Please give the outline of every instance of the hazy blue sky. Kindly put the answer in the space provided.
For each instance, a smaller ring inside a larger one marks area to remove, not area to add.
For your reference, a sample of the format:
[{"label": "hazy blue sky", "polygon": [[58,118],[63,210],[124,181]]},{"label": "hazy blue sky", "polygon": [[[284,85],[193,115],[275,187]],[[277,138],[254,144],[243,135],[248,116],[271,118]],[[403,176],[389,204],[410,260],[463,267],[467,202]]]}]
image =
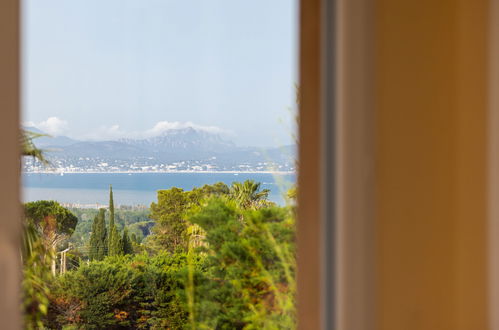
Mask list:
[{"label": "hazy blue sky", "polygon": [[297,0],[24,0],[23,77],[24,121],[33,123],[55,135],[62,134],[80,138],[112,138],[128,135],[142,136],[170,127],[193,125],[226,132],[237,144],[266,146],[291,143],[291,129],[294,115],[289,108],[295,108],[295,84],[297,80]]}]

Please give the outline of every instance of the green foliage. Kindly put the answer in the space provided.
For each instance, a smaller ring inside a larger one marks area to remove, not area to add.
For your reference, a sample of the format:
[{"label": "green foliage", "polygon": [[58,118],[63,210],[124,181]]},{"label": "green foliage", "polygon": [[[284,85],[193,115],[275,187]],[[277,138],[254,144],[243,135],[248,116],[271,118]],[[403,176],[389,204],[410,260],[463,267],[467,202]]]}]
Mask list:
[{"label": "green foliage", "polygon": [[184,327],[188,316],[182,301],[182,292],[184,291],[186,255],[181,253],[172,255],[163,253],[151,258],[145,255],[110,257],[103,261],[93,262],[63,276],[54,279],[52,286],[51,304],[45,325],[51,328],[59,328],[67,326],[88,329],[180,329]]},{"label": "green foliage", "polygon": [[191,224],[186,221],[186,215],[189,210],[201,204],[207,198],[211,196],[225,196],[229,194],[229,188],[224,183],[220,182],[212,185],[205,185],[200,188],[195,188],[191,191],[185,191],[179,188],[174,188],[158,191],[158,203],[151,203],[151,213],[150,217],[157,222],[152,229],[153,235],[150,236],[147,243],[156,251],[163,249],[171,252],[180,251],[186,251],[188,248],[190,237],[188,233],[188,229]]},{"label": "green foliage", "polygon": [[122,247],[122,243],[120,239],[119,234],[116,227],[113,222],[113,224],[109,226],[108,245],[108,255],[111,256],[121,255],[123,254]]},{"label": "green foliage", "polygon": [[136,237],[136,242],[139,243],[146,237],[151,233],[151,230],[155,223],[155,222],[151,220],[146,220],[148,221],[143,221],[137,222],[127,226],[128,229],[130,233],[134,234]]},{"label": "green foliage", "polygon": [[255,209],[263,207],[270,206],[271,204],[268,200],[268,195],[270,191],[268,189],[260,190],[261,183],[257,183],[252,180],[247,180],[242,183],[238,182],[233,183],[230,189],[230,196],[238,205],[240,207],[244,209]]},{"label": "green foliage", "polygon": [[[129,232],[129,228],[148,221],[139,221],[127,226],[124,222],[120,250],[125,255],[105,256],[109,245],[105,222],[105,209],[95,214],[90,237],[90,256],[92,261],[86,264],[77,258],[82,255],[77,249],[70,251],[74,267],[64,275],[46,279],[50,286],[48,313],[42,314],[48,303],[42,300],[27,305],[26,309],[37,308],[44,319],[43,327],[58,329],[290,329],[296,328],[295,313],[295,206],[293,202],[286,207],[278,207],[267,201],[268,191],[260,191],[260,184],[248,181],[242,183],[234,183],[230,189],[224,184],[207,185],[188,191],[176,188],[158,191],[158,202],[151,205],[151,218],[156,221],[151,235],[141,242],[136,232]],[[110,216],[109,232],[118,231],[117,220],[112,228]]]},{"label": "green foliage", "polygon": [[192,199],[198,202],[202,199],[205,198],[209,196],[219,196],[217,197],[229,195],[227,194],[231,193],[229,188],[225,183],[221,182],[217,182],[217,183],[210,185],[206,184],[200,188],[195,188],[190,192],[190,194],[196,197],[192,197]]},{"label": "green foliage", "polygon": [[151,218],[155,220],[157,224],[152,228],[153,236],[149,239],[150,244],[157,249],[164,249],[171,252],[180,251],[185,251],[187,247],[187,238],[186,231],[188,226],[184,218],[185,213],[190,205],[190,200],[188,194],[181,189],[175,187],[170,189],[158,191],[158,203],[151,203]]},{"label": "green foliage", "polygon": [[[24,311],[24,321],[26,329],[34,329],[44,327],[41,320],[42,316],[46,314],[48,306],[48,300],[47,296],[49,292],[46,284],[46,278],[50,276],[50,269],[49,264],[53,257],[53,249],[48,250],[37,225],[36,221],[24,219],[22,237],[22,249],[21,253],[23,265],[22,295],[23,293],[22,307]],[[43,135],[31,132],[25,130],[21,130],[20,141],[22,156],[31,156],[45,165],[49,164],[44,154],[43,150],[37,148],[32,140]]]},{"label": "green foliage", "polygon": [[21,146],[22,156],[30,156],[37,160],[45,165],[49,165],[48,161],[45,157],[44,151],[36,147],[33,141],[34,139],[49,135],[36,133],[29,131],[25,130],[21,130],[20,143]]},{"label": "green foliage", "polygon": [[[136,236],[139,243],[150,234],[151,228],[155,223],[149,218],[149,208],[141,207],[131,207],[121,206],[116,208],[115,209],[115,224],[118,234],[126,226],[130,234],[135,233]],[[72,236],[69,241],[74,247],[82,251],[85,260],[88,256],[88,244],[92,230],[93,220],[99,211],[95,209],[73,208],[69,208],[78,218],[78,223]]]},{"label": "green foliage", "polygon": [[45,232],[49,231],[59,235],[71,235],[76,227],[78,220],[76,216],[67,209],[61,206],[58,202],[41,200],[43,201],[30,202],[25,204],[25,216],[28,221],[33,223],[36,227],[40,227]]},{"label": "green foliage", "polygon": [[22,288],[23,290],[23,307],[25,311],[25,324],[27,329],[36,329],[41,327],[41,317],[47,313],[49,291],[46,283],[51,277],[51,265],[55,265],[55,254],[57,245],[64,239],[73,232],[77,222],[77,218],[68,210],[56,202],[52,201],[38,201],[24,204],[25,217],[24,221],[22,258],[24,263]]},{"label": "green foliage", "polygon": [[42,318],[47,312],[49,302],[48,297],[49,293],[49,289],[46,284],[51,275],[50,270],[50,261],[54,256],[51,250],[47,250],[43,243],[40,235],[32,223],[25,222],[23,233],[23,273],[22,290],[23,296],[22,305],[24,312],[24,321],[26,329],[37,329],[43,327]]},{"label": "green foliage", "polygon": [[131,254],[134,252],[132,242],[128,234],[128,231],[126,227],[125,226],[122,237],[120,241],[121,245],[120,246],[121,253],[124,255]]},{"label": "green foliage", "polygon": [[90,260],[103,260],[108,253],[108,247],[107,232],[105,222],[105,209],[100,209],[98,214],[95,216],[94,221],[92,227],[92,231],[90,239],[89,254]]},{"label": "green foliage", "polygon": [[110,256],[123,255],[123,243],[120,239],[119,234],[117,228],[115,224],[115,215],[113,195],[112,186],[110,186],[109,209],[109,227],[108,234],[109,232],[108,239],[108,255]]},{"label": "green foliage", "polygon": [[288,190],[286,194],[286,199],[288,203],[288,204],[295,205],[298,197],[298,193],[296,185],[295,185]]},{"label": "green foliage", "polygon": [[109,198],[109,214],[110,222],[112,221],[114,225],[114,212],[115,214],[114,205],[114,200],[113,196],[112,185],[110,185]]},{"label": "green foliage", "polygon": [[295,324],[294,296],[296,289],[295,284],[294,217],[290,209],[274,207],[255,210],[242,210],[237,207],[237,203],[218,198],[208,200],[206,205],[192,212],[188,220],[199,225],[206,233],[207,247],[203,248],[208,256],[208,272],[203,274],[196,289],[194,310],[196,326],[200,328],[234,329],[239,328],[257,329],[268,328],[293,328]]}]

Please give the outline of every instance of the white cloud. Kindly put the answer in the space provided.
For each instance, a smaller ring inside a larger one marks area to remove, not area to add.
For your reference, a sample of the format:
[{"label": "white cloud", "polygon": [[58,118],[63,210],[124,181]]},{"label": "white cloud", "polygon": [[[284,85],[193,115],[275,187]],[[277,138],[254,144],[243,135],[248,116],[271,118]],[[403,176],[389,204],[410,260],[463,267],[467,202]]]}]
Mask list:
[{"label": "white cloud", "polygon": [[214,126],[203,126],[195,124],[191,122],[186,122],[182,123],[180,122],[176,122],[160,121],[155,124],[152,128],[142,132],[143,138],[158,136],[170,130],[181,129],[189,128],[189,127],[206,132],[218,134],[225,133],[225,131],[218,127]]},{"label": "white cloud", "polygon": [[187,122],[179,122],[159,121],[151,128],[141,131],[125,131],[117,124],[109,126],[101,126],[97,129],[93,131],[87,132],[82,135],[76,136],[70,133],[68,121],[55,117],[50,117],[47,119],[38,123],[30,121],[23,123],[23,126],[28,127],[35,127],[48,134],[53,136],[57,136],[69,134],[73,138],[83,140],[117,140],[123,138],[131,138],[138,139],[149,138],[159,136],[169,131],[181,129],[190,128],[215,134],[229,135],[234,136],[233,132],[214,126],[207,126],[199,125],[189,121]]},{"label": "white cloud", "polygon": [[88,133],[81,137],[82,139],[89,140],[115,140],[123,138],[144,139],[159,136],[169,131],[188,128],[190,127],[198,130],[216,134],[232,135],[232,133],[215,126],[204,126],[195,124],[191,122],[178,122],[158,121],[152,128],[141,131],[128,131],[122,130],[118,124],[115,124],[111,126],[102,126],[96,131]]},{"label": "white cloud", "polygon": [[85,140],[116,140],[127,136],[127,132],[121,130],[119,125],[116,124],[111,126],[100,126],[97,130],[93,132],[89,132],[78,138]]},{"label": "white cloud", "polygon": [[64,135],[68,130],[68,122],[57,117],[49,117],[47,120],[36,123],[34,122],[28,122],[24,124],[24,126],[33,127],[37,128],[44,132],[53,136],[57,136]]}]

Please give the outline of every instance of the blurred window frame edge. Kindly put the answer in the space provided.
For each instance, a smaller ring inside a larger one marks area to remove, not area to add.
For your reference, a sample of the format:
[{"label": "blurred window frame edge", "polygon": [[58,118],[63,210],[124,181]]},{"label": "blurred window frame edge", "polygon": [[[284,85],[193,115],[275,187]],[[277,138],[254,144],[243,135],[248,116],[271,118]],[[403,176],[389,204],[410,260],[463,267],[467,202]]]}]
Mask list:
[{"label": "blurred window frame edge", "polygon": [[20,296],[21,266],[19,257],[20,249],[21,210],[19,205],[20,191],[20,151],[19,140],[20,78],[20,5],[19,0],[1,0],[0,5],[0,47],[2,51],[0,58],[0,107],[0,139],[2,143],[2,155],[0,165],[0,171],[2,186],[0,193],[0,207],[1,211],[0,222],[0,317],[3,329],[21,329]]},{"label": "blurred window frame edge", "polygon": [[491,0],[490,16],[488,17],[490,26],[489,33],[489,68],[490,72],[489,81],[489,114],[490,118],[489,123],[489,147],[488,152],[489,162],[488,173],[490,182],[488,194],[488,204],[489,208],[488,212],[489,220],[488,227],[489,253],[488,257],[489,267],[489,303],[490,329],[496,330],[499,329],[499,242],[499,202],[499,94],[499,59],[497,55],[499,52],[499,1],[495,0]]},{"label": "blurred window frame edge", "polygon": [[374,271],[373,267],[374,243],[373,219],[374,213],[373,104],[372,100],[373,86],[373,47],[372,43],[374,18],[373,3],[368,0],[300,0],[300,103],[298,197],[298,329],[374,329]]},{"label": "blurred window frame edge", "polygon": [[[376,19],[381,19],[375,12],[373,2],[365,0],[301,0],[300,41],[300,143],[299,147],[300,163],[298,178],[298,317],[300,329],[374,329],[380,324],[381,310],[375,304],[381,301],[377,265],[375,221],[375,131],[374,105],[375,81],[373,76],[376,69],[374,46]],[[491,329],[499,329],[499,218],[499,92],[499,0],[482,1],[477,6],[457,0],[454,9],[462,20],[457,23],[458,30],[451,31],[463,45],[469,45],[472,33],[487,33],[488,81],[484,81],[488,103],[485,110],[489,133],[484,140],[488,148],[484,155],[488,181],[485,193],[487,212],[484,225],[487,231],[488,245],[478,258],[487,258],[483,275],[480,264],[472,276],[480,274],[487,279],[485,285],[487,301],[476,300],[478,306],[486,305],[488,310],[483,315],[486,319],[481,321]],[[473,303],[472,299],[482,299],[470,293],[472,277],[466,279],[463,274],[459,280],[455,300],[471,298],[469,302],[457,301],[457,310]],[[477,243],[458,236],[459,244],[451,253],[458,258],[458,272],[472,261],[460,248]],[[471,316],[446,315],[442,318],[464,329],[482,315],[473,311]],[[491,9],[482,29],[473,25],[488,5]],[[475,55],[464,53],[457,56],[460,66]],[[421,314],[427,323],[436,315]],[[466,235],[460,224],[453,224],[460,230],[457,235]],[[466,16],[467,10],[476,10],[471,18]],[[466,77],[467,71],[463,70],[459,79]],[[424,2],[423,6],[431,6],[431,2]],[[434,277],[431,283],[440,283]],[[318,30],[323,35],[317,39]],[[390,7],[393,2],[386,1]]]}]

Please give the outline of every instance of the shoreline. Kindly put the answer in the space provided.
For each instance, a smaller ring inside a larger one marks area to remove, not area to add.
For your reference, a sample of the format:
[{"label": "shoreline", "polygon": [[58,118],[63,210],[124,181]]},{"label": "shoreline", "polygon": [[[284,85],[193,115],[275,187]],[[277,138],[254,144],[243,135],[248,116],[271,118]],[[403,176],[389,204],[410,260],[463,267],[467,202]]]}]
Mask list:
[{"label": "shoreline", "polygon": [[297,173],[293,171],[197,171],[179,170],[177,171],[94,171],[67,171],[69,172],[61,171],[50,171],[22,172],[21,175],[30,174],[50,174],[55,175],[86,174],[142,174],[151,174],[155,173],[160,174],[267,174],[288,175],[292,175]]}]

